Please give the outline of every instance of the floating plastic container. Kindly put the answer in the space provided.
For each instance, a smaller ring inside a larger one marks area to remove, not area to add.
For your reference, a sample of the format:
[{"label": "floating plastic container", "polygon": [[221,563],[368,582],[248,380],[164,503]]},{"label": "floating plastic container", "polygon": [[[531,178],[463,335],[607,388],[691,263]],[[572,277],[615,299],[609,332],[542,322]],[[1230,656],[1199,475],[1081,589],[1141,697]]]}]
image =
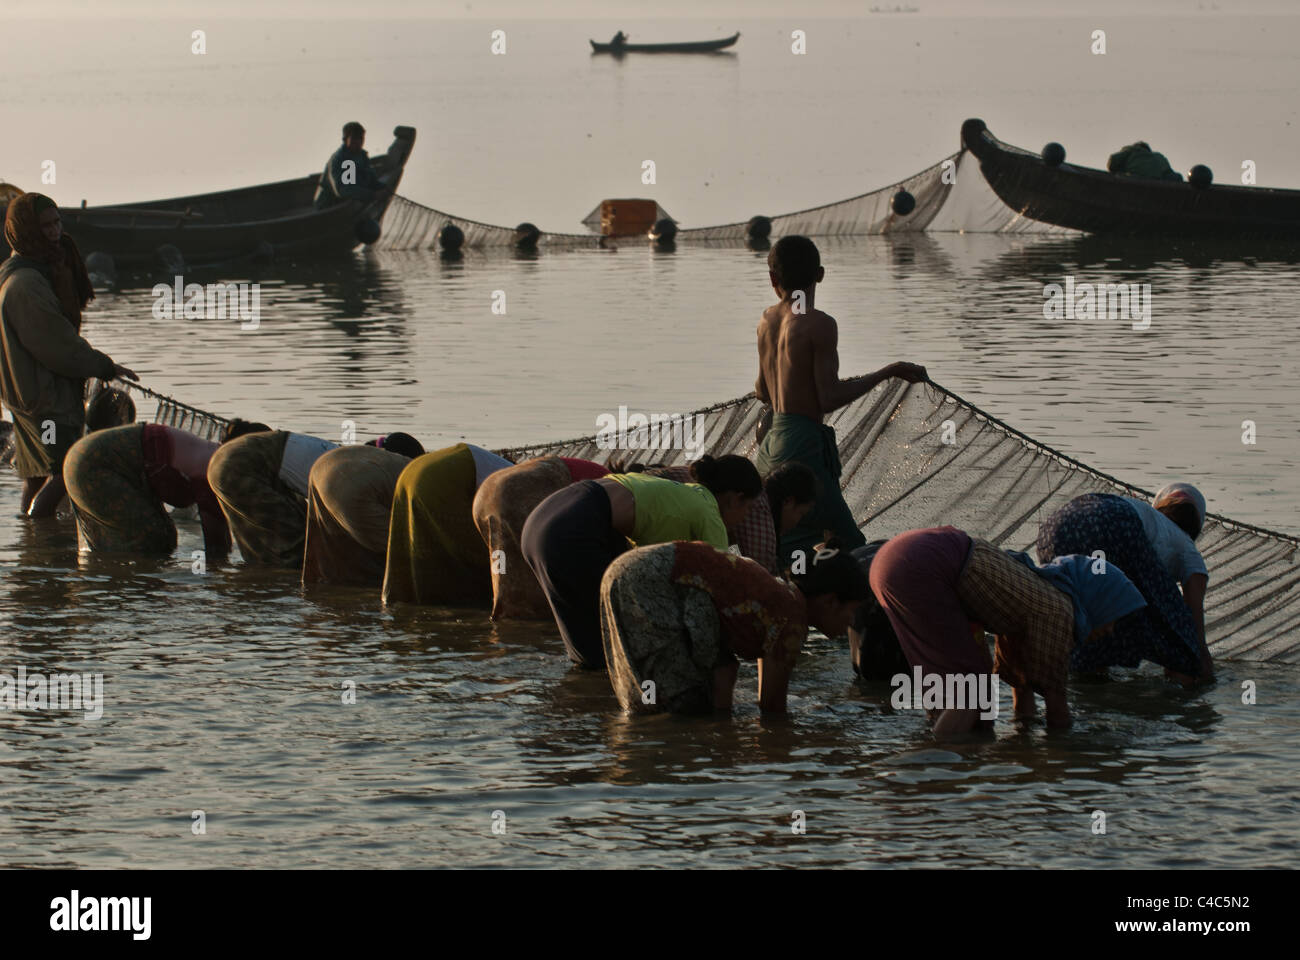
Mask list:
[{"label": "floating plastic container", "polygon": [[654,225],[658,217],[658,204],[655,200],[635,199],[610,199],[601,202],[601,233],[606,236],[621,236],[646,235]]}]

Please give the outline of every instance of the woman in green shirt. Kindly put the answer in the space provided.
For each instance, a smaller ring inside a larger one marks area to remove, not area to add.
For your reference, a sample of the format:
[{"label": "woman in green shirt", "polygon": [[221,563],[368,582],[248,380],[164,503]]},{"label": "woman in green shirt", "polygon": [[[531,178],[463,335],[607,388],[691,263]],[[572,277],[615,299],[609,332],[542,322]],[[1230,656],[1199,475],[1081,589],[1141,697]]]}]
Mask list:
[{"label": "woman in green shirt", "polygon": [[572,484],[547,497],[528,517],[521,534],[521,551],[549,601],[570,659],[583,667],[604,667],[599,611],[600,580],[610,563],[631,545],[638,546],[682,540],[703,541],[725,550],[728,544],[727,526],[738,524],[763,487],[755,466],[744,457],[729,455],[718,458],[704,456],[691,466],[692,483],[683,484],[643,474],[621,474]]}]

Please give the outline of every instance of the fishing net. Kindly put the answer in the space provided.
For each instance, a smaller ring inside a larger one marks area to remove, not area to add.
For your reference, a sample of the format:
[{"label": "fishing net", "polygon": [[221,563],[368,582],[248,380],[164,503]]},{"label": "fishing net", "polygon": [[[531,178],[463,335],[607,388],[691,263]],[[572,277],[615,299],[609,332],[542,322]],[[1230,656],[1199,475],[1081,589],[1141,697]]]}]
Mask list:
[{"label": "fishing net", "polygon": [[[989,187],[974,156],[963,150],[900,182],[852,198],[801,211],[771,217],[771,237],[795,234],[813,237],[856,236],[904,232],[950,232],[1067,234],[1075,232],[1030,220],[1005,205]],[[436,248],[437,233],[444,225],[454,224],[464,231],[466,247],[514,246],[514,229],[462,219],[398,196],[393,198],[384,221],[383,234],[376,247],[395,250]],[[676,238],[687,241],[745,243],[749,220],[718,226],[680,229]],[[540,245],[594,246],[600,238],[592,234],[542,233]],[[899,189],[905,189],[916,199],[915,209],[904,218],[893,213],[890,202]],[[582,222],[598,231],[600,222],[599,206]]]},{"label": "fishing net", "polygon": [[202,410],[150,389],[136,382],[120,379],[107,382],[93,379],[87,382],[86,394],[88,402],[99,391],[107,387],[113,387],[135,395],[137,417],[145,416],[149,405],[153,404],[153,422],[179,428],[207,440],[219,442],[225,427],[229,423],[228,419]]},{"label": "fishing net", "polygon": [[[461,218],[415,202],[399,195],[392,198],[384,218],[381,237],[373,246],[378,249],[405,250],[419,250],[436,249],[438,232],[445,226],[454,225],[464,233],[464,246],[473,248],[498,246],[513,247],[515,243],[514,227],[502,227]],[[570,234],[543,232],[537,243],[550,246],[596,246],[601,237],[591,234]]]},{"label": "fishing net", "polygon": [[[827,419],[837,431],[845,498],[868,539],[886,538],[903,530],[950,524],[1001,545],[1031,551],[1041,522],[1071,498],[1094,491],[1151,498],[1151,493],[1093,469],[1029,437],[936,385],[909,385],[892,379]],[[1211,514],[1197,543],[1211,572],[1206,605],[1206,632],[1215,657],[1300,663],[1300,543],[1299,539]],[[753,456],[757,446],[756,429],[766,408],[750,395],[692,413],[688,425],[710,453]],[[653,438],[648,426],[619,437],[622,449],[603,449],[595,437],[501,451],[511,459],[548,455],[577,457],[605,462],[613,455],[669,464],[686,463],[680,442],[675,449],[648,449]],[[671,431],[660,427],[657,447],[669,444]]]}]

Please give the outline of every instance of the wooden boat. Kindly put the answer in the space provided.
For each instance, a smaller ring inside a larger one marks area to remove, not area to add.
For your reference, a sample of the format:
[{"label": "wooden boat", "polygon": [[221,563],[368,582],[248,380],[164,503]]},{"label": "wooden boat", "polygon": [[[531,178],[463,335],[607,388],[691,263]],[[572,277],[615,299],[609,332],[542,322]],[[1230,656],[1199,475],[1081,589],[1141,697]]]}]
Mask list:
[{"label": "wooden boat", "polygon": [[[84,257],[96,252],[110,255],[119,267],[151,266],[160,263],[158,248],[169,244],[178,249],[187,265],[216,264],[255,256],[306,255],[344,253],[378,238],[378,229],[391,198],[391,193],[366,204],[353,199],[319,211],[312,204],[321,175],[319,171],[297,178],[251,187],[142,203],[59,208],[64,228],[75,240]],[[394,140],[387,153],[370,158],[374,170],[384,184],[396,190],[415,141],[415,128],[400,126],[394,129]],[[0,252],[8,253],[2,242]]]},{"label": "wooden boat", "polygon": [[1300,191],[1222,184],[1199,186],[1190,183],[1140,178],[1064,163],[1052,166],[1040,156],[999,141],[980,119],[968,119],[962,126],[962,144],[977,158],[986,181],[1003,202],[1026,217],[1053,225],[1098,234],[1187,236],[1221,235],[1300,239]]},{"label": "wooden boat", "polygon": [[730,47],[736,43],[741,33],[738,32],[727,38],[709,41],[647,44],[636,44],[628,43],[616,44],[609,42],[602,43],[589,39],[593,53],[610,53],[618,55],[631,52],[644,53],[698,53],[718,51]]}]

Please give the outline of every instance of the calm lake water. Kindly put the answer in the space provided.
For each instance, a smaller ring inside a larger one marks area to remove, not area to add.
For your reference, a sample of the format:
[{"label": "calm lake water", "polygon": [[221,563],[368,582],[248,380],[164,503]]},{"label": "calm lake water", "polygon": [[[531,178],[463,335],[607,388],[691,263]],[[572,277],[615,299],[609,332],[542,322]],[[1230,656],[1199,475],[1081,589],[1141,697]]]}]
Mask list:
[{"label": "calm lake water", "polygon": [[[176,556],[164,561],[78,557],[71,520],[20,520],[15,476],[0,475],[0,670],[103,672],[104,717],[0,712],[0,866],[477,866],[1295,866],[1300,859],[1300,667],[1222,662],[1217,685],[1188,694],[1147,669],[1072,690],[1077,727],[1061,736],[999,722],[996,739],[937,748],[920,715],[891,712],[887,687],[855,685],[843,643],[812,636],[794,677],[789,719],[759,718],[753,666],[742,668],[734,719],[623,718],[603,676],[570,671],[553,624],[491,624],[480,611],[383,609],[372,591],[301,591],[294,573],[189,568],[200,530],[184,521]],[[618,24],[507,24],[511,54],[494,62],[471,56],[495,24],[268,25],[225,34],[224,58],[193,64],[187,25],[119,25],[122,51],[92,44],[88,25],[69,28],[65,70],[43,85],[25,45],[0,100],[62,156],[57,192],[122,201],[275,179],[322,166],[341,120],[360,117],[380,150],[394,122],[421,128],[403,194],[468,217],[568,230],[604,195],[653,195],[688,226],[840,199],[915,172],[952,151],[962,118],[981,114],[1000,137],[1032,147],[1057,138],[1086,164],[1137,138],[1227,175],[1250,156],[1269,185],[1299,186],[1293,88],[1279,68],[1296,40],[1295,19],[1115,19],[1107,70],[1085,82],[1043,43],[1086,46],[1091,20],[972,21],[891,17],[810,26],[830,50],[786,68],[790,24],[685,24],[694,37],[745,31],[736,57],[615,63],[586,55],[586,37],[608,37]],[[620,249],[545,252],[531,259],[475,251],[453,264],[427,253],[371,252],[320,264],[279,264],[259,275],[185,278],[261,281],[262,321],[154,320],[148,276],[96,299],[83,332],[154,388],[214,412],[335,438],[347,419],[365,436],[404,428],[432,448],[463,439],[490,447],[589,434],[607,410],[682,411],[747,393],[755,379],[754,325],[771,296],[762,253],[682,244],[670,254],[625,242]],[[1300,535],[1296,254],[947,234],[821,243],[828,276],[816,302],[839,319],[843,373],[865,372],[897,358],[926,363],[935,380],[1033,436],[1110,473],[1152,488],[1177,477],[1197,481],[1218,513]],[[1066,278],[1151,284],[1152,324],[1043,319],[1043,285]],[[44,149],[15,138],[0,174],[33,188]],[[141,139],[167,116],[193,126],[163,159]],[[802,104],[819,145],[812,151],[771,119]],[[108,152],[86,146],[116,123],[137,131]],[[639,188],[640,159],[662,155],[659,190]],[[679,35],[682,24],[636,24],[633,37]],[[344,78],[330,67],[352,41],[362,46]],[[180,54],[154,46],[179,26]],[[281,56],[289,28],[306,52]],[[1242,421],[1255,421],[1259,442],[1242,444]],[[1245,680],[1258,685],[1258,703],[1241,703]],[[206,812],[206,834],[190,832],[195,810]],[[1106,812],[1106,835],[1092,833],[1094,810]],[[793,811],[804,811],[807,833],[791,833]],[[506,291],[506,315],[491,312],[496,290]],[[344,682],[356,682],[356,704],[341,703]]]}]

